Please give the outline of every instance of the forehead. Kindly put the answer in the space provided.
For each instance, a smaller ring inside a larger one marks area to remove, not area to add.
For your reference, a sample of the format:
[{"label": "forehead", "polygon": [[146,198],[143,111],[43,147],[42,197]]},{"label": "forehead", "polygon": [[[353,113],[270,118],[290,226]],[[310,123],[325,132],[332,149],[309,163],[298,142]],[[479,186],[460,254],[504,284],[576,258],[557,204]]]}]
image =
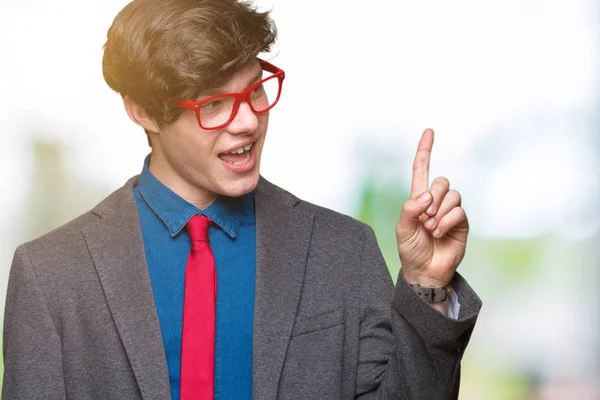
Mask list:
[{"label": "forehead", "polygon": [[215,88],[218,91],[235,92],[243,90],[260,79],[262,76],[262,69],[257,59],[249,65],[243,67],[234,73],[230,78],[220,85]]}]

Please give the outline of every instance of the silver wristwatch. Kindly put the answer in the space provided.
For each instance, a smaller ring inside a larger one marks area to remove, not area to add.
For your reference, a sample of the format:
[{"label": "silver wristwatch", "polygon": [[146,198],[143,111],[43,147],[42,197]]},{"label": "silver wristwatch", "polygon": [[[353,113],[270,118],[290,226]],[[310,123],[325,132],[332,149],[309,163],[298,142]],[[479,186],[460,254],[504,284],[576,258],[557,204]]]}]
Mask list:
[{"label": "silver wristwatch", "polygon": [[451,289],[449,286],[439,287],[425,287],[418,284],[409,284],[412,289],[416,293],[424,300],[429,303],[443,302],[448,299]]}]

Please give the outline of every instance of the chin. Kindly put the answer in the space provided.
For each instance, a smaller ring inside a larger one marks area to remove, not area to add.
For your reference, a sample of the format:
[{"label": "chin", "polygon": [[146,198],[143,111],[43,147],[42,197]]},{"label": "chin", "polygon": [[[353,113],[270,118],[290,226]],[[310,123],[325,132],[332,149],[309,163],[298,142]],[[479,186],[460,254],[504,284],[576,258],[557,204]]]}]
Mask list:
[{"label": "chin", "polygon": [[256,187],[258,183],[260,177],[259,173],[253,173],[252,175],[239,179],[233,180],[222,186],[221,194],[228,197],[239,197],[247,194],[253,191]]}]

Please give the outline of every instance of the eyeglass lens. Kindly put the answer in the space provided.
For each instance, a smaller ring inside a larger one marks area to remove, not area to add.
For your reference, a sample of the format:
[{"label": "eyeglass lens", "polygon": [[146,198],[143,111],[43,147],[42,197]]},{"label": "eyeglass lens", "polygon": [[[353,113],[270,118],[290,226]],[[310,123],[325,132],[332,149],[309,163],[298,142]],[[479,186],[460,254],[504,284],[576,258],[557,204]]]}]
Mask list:
[{"label": "eyeglass lens", "polygon": [[[234,111],[235,101],[235,97],[231,96],[226,96],[214,100],[204,104],[199,109],[200,119],[202,126],[207,129],[217,127],[226,123],[230,120]],[[269,107],[277,101],[277,97],[279,92],[280,80],[274,76],[264,81],[262,85],[253,89],[248,96],[248,100],[252,109],[258,113],[266,111]]]}]

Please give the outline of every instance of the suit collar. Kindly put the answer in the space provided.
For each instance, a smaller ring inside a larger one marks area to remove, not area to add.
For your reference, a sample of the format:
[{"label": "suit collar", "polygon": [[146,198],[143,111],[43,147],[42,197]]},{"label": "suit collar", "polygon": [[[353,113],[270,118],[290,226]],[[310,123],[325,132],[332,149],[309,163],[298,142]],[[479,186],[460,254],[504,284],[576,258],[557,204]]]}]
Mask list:
[{"label": "suit collar", "polygon": [[129,359],[143,399],[160,398],[170,399],[169,379],[165,353],[146,261],[139,219],[133,189],[139,183],[139,177],[134,177],[95,208],[93,212],[101,217],[100,221],[82,231],[95,266],[116,326]]}]

